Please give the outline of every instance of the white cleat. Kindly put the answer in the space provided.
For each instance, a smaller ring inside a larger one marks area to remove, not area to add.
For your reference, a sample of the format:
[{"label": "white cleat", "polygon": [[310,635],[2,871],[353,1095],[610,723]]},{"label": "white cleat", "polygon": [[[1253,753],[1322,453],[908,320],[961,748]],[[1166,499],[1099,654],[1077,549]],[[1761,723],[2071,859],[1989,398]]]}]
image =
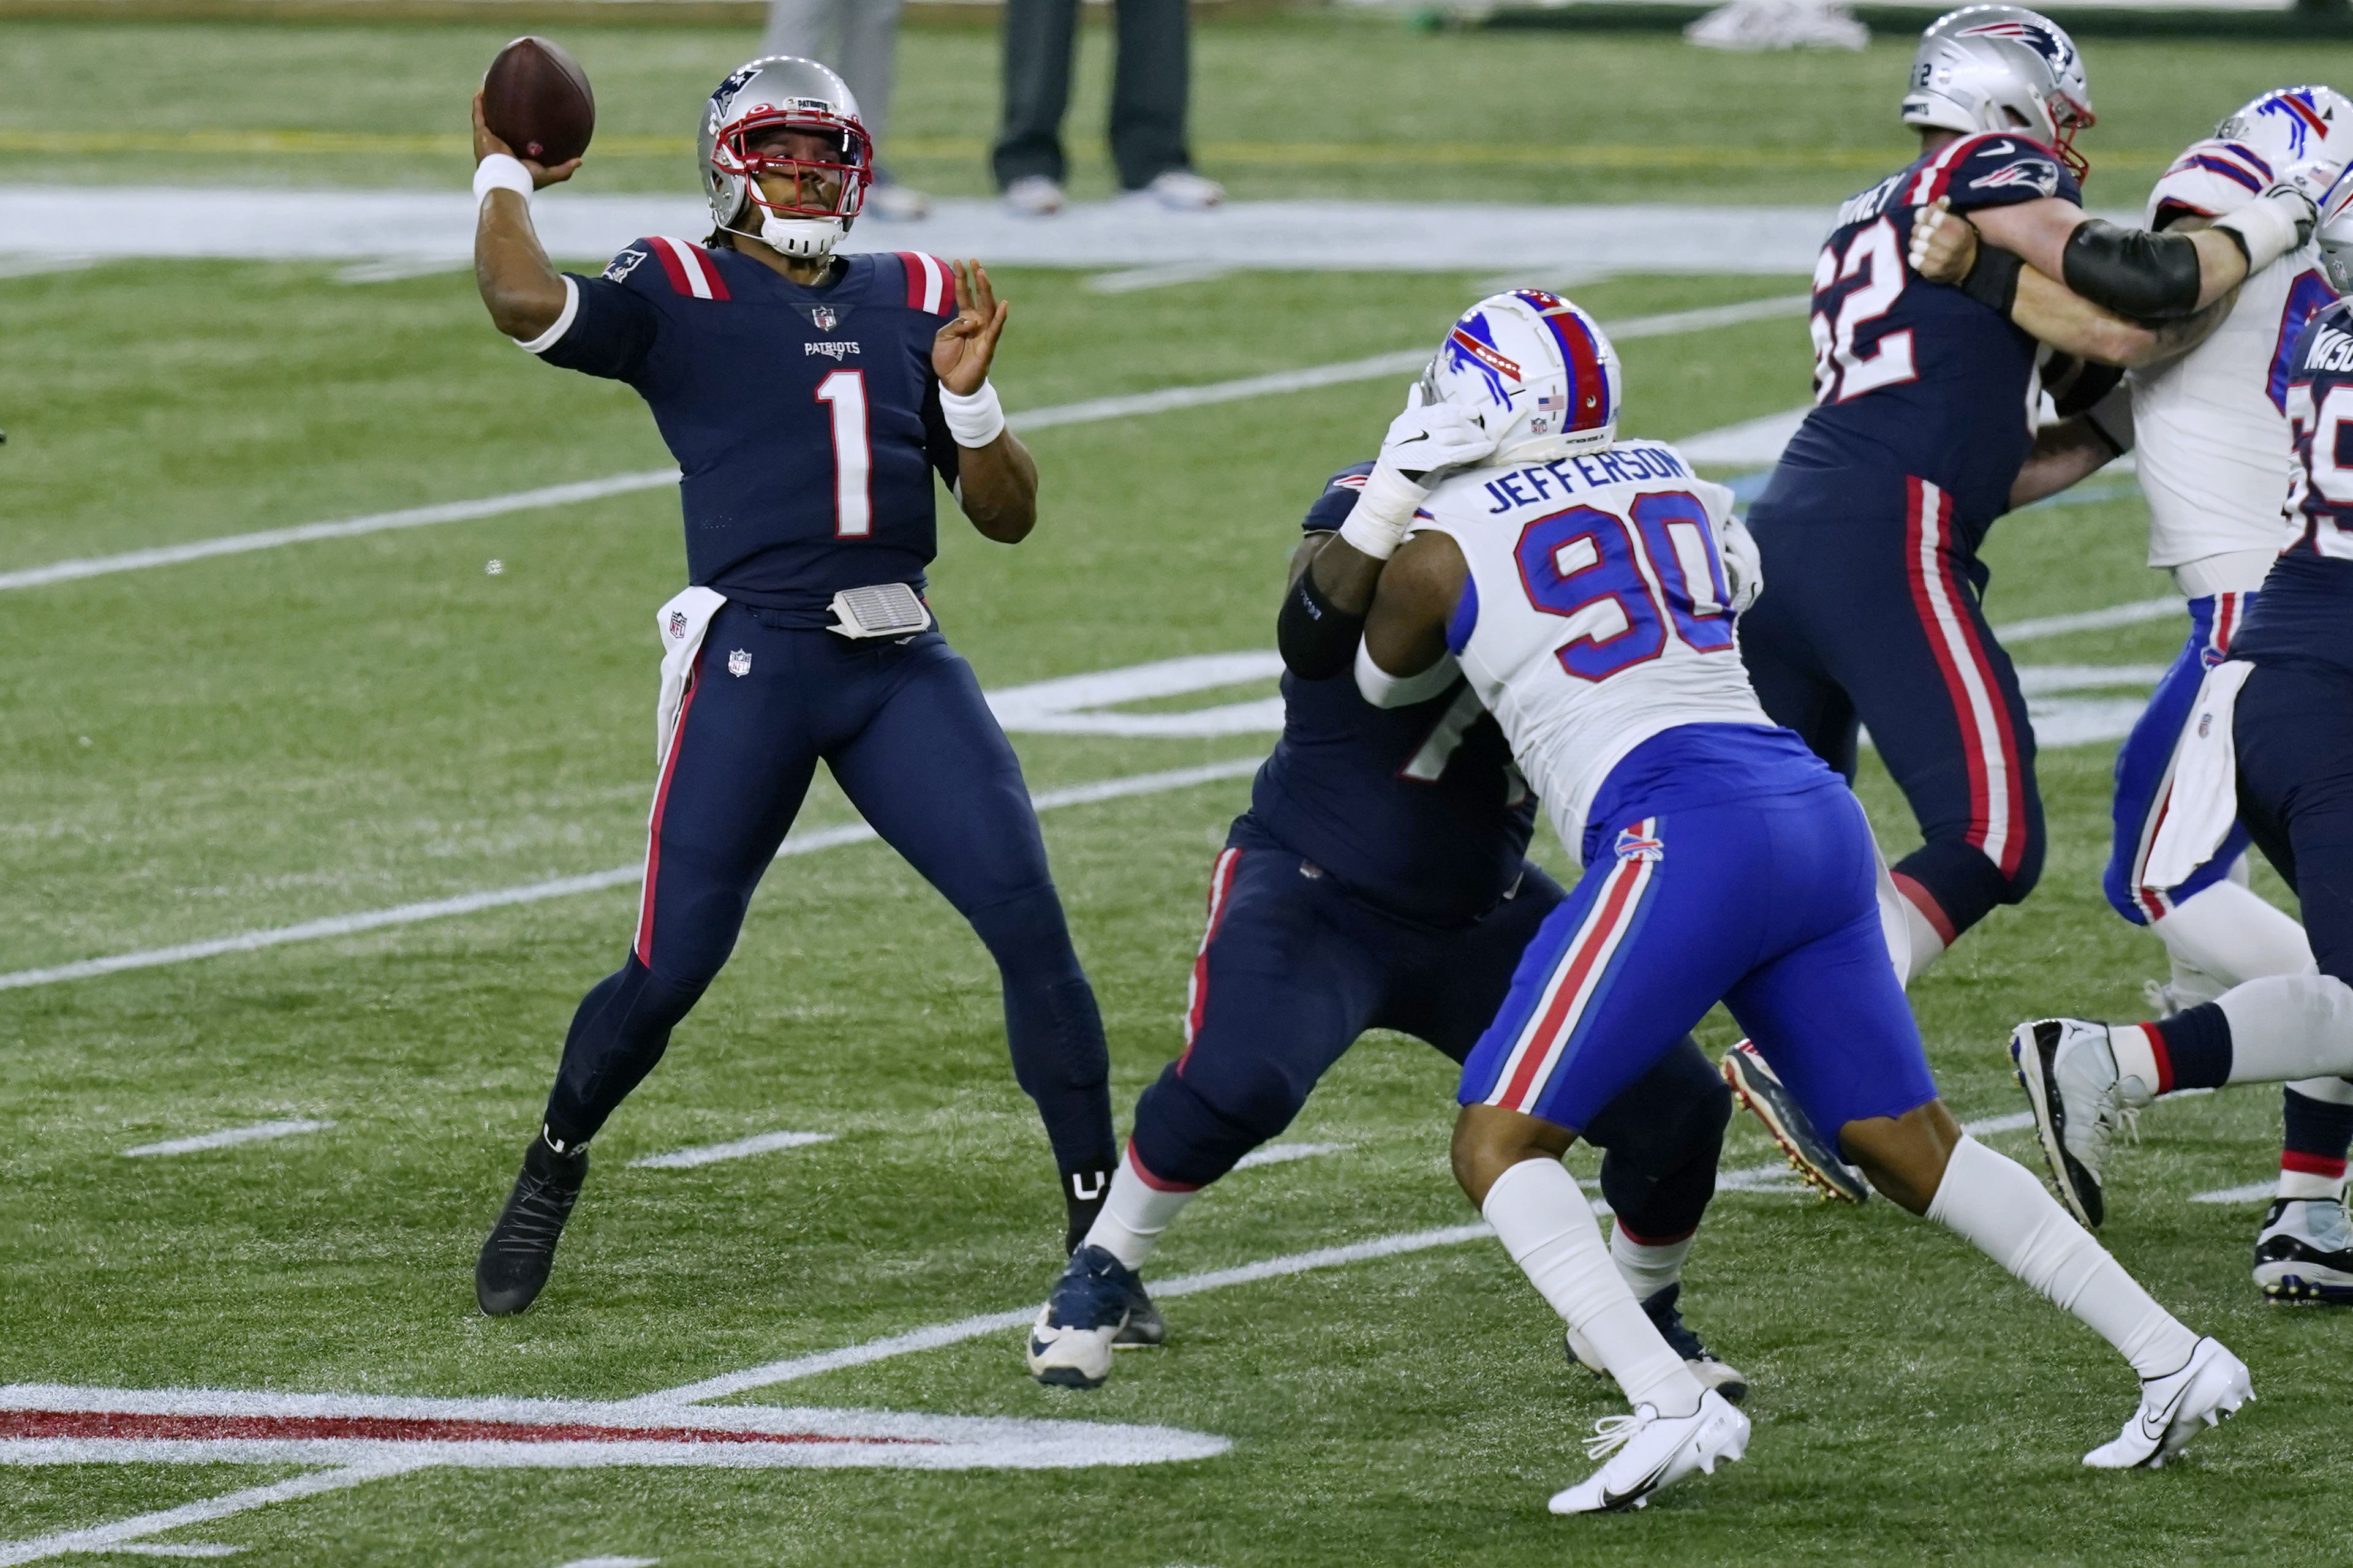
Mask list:
[{"label": "white cleat", "polygon": [[2055,1018],[2025,1022],[2013,1030],[2010,1047],[2021,1086],[2026,1092],[2052,1182],[2070,1212],[2087,1227],[2097,1228],[2105,1217],[2102,1168],[2113,1137],[2153,1096],[2137,1079],[2121,1081],[2107,1026],[2094,1021]]},{"label": "white cleat", "polygon": [[2084,1466],[2103,1468],[2158,1468],[2174,1456],[2203,1427],[2215,1426],[2253,1398],[2248,1367],[2212,1338],[2200,1338],[2182,1368],[2166,1376],[2143,1381],[2141,1404],[2116,1438],[2084,1456]]},{"label": "white cleat", "polygon": [[1551,1497],[1548,1508],[1555,1514],[1622,1510],[1645,1506],[1650,1496],[1697,1472],[1712,1474],[1719,1462],[1733,1462],[1744,1457],[1751,1423],[1716,1392],[1705,1391],[1695,1412],[1683,1416],[1664,1416],[1648,1403],[1637,1406],[1631,1415],[1601,1419],[1585,1446],[1589,1458],[1609,1457],[1601,1468],[1581,1482]]},{"label": "white cleat", "polygon": [[1064,190],[1057,181],[1043,175],[1027,175],[1016,179],[1005,187],[1002,195],[1007,206],[1017,215],[1033,217],[1044,217],[1059,214],[1065,203]]},{"label": "white cleat", "polygon": [[1168,170],[1155,177],[1139,192],[1165,208],[1178,212],[1201,212],[1219,206],[1226,198],[1226,192],[1219,184],[1188,170]]}]

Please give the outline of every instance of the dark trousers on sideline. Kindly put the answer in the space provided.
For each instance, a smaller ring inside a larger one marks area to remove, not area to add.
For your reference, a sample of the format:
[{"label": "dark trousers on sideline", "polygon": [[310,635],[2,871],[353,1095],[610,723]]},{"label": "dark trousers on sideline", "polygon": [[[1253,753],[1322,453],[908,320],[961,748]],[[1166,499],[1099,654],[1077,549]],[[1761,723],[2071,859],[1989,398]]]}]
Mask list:
[{"label": "dark trousers on sideline", "polygon": [[[1163,173],[1190,168],[1186,132],[1189,68],[1189,22],[1187,0],[1114,0],[1116,44],[1109,133],[1114,163],[1124,189],[1139,190]],[[1000,188],[1024,177],[1042,175],[1061,184],[1068,176],[1060,128],[1068,107],[1081,0],[1007,0],[1005,25],[1003,121],[991,162]]]}]

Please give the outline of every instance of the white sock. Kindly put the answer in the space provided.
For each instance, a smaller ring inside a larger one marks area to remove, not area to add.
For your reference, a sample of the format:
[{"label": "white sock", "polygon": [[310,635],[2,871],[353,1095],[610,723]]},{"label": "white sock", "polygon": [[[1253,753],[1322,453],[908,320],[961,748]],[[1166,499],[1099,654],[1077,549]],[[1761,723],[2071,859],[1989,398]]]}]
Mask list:
[{"label": "white sock", "polygon": [[2107,1032],[2112,1056],[2122,1084],[2126,1104],[2136,1107],[2148,1105],[2157,1096],[2161,1079],[2150,1035],[2154,1026],[2107,1026]]},{"label": "white sock", "polygon": [[1693,1245],[1694,1237],[1688,1235],[1679,1240],[1658,1245],[1633,1240],[1620,1222],[1613,1224],[1609,1242],[1609,1257],[1639,1302],[1644,1301],[1679,1281],[1683,1263]]},{"label": "white sock", "polygon": [[2282,1169],[2274,1197],[2288,1200],[2341,1201],[2344,1188],[2344,1179]]},{"label": "white sock", "polygon": [[1131,1142],[1113,1176],[1109,1195],[1085,1238],[1085,1245],[1103,1247],[1131,1270],[1140,1269],[1166,1227],[1200,1190],[1197,1188],[1172,1190],[1153,1185],[1142,1173]]},{"label": "white sock", "polygon": [[[2317,970],[2304,928],[2295,920],[2236,881],[2227,879],[2202,889],[2155,921],[2153,927],[2176,962],[2220,981],[2225,988],[2262,976],[2314,973]],[[2213,994],[2186,997],[2190,1004],[2215,999]]]},{"label": "white sock", "polygon": [[1902,977],[1906,986],[1934,964],[1946,950],[1947,943],[1938,930],[1911,900],[1899,894],[1898,900],[1905,921],[1908,941],[1908,964]]},{"label": "white sock", "polygon": [[1967,1238],[2019,1279],[2098,1332],[2129,1361],[2144,1380],[2179,1371],[2195,1346],[2197,1336],[2165,1311],[2024,1168],[1966,1135],[1953,1153],[1927,1215]]},{"label": "white sock", "polygon": [[2232,1053],[2230,1083],[2276,1082],[2353,1074],[2353,988],[2333,976],[2316,974],[2273,975],[2249,981],[2226,993],[2218,1003],[2230,1025]]},{"label": "white sock", "polygon": [[1574,1179],[1556,1160],[1538,1158],[1514,1164],[1492,1186],[1482,1210],[1514,1261],[1560,1317],[1597,1352],[1632,1405],[1650,1404],[1667,1415],[1687,1415],[1697,1409],[1704,1391],[1674,1351],[1667,1345],[1611,1261],[1588,1203]]}]

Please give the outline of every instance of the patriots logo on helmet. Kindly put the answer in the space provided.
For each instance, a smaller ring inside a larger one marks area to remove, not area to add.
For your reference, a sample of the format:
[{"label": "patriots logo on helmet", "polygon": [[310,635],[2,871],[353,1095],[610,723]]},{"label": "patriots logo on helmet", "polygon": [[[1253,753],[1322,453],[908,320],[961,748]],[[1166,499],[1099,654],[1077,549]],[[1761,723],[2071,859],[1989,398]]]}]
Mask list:
[{"label": "patriots logo on helmet", "polygon": [[1617,837],[1614,852],[1617,859],[1623,861],[1633,860],[1662,862],[1664,854],[1663,841],[1654,834],[1647,834],[1633,826],[1622,830]]},{"label": "patriots logo on helmet", "polygon": [[1956,37],[1989,37],[2008,38],[2025,44],[2045,58],[2056,73],[2063,75],[2073,66],[2075,57],[2071,42],[2051,28],[2023,20],[2002,20],[1972,26],[1961,30]]}]

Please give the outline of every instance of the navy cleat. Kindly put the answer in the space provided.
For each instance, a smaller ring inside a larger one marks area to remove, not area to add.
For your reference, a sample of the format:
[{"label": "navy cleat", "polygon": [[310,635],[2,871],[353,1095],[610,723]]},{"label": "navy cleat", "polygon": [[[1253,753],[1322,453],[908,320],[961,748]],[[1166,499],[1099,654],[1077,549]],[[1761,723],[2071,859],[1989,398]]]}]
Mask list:
[{"label": "navy cleat", "polygon": [[[1712,1390],[1735,1406],[1742,1403],[1749,1387],[1745,1376],[1720,1359],[1683,1320],[1677,1308],[1680,1282],[1669,1285],[1641,1304],[1668,1345],[1674,1350],[1704,1389]],[[1580,1353],[1580,1339],[1572,1329],[1565,1334],[1565,1350],[1569,1365],[1588,1368],[1597,1379],[1607,1375],[1595,1354]]]},{"label": "navy cleat", "polygon": [[589,1160],[585,1147],[564,1154],[554,1151],[543,1132],[534,1135],[511,1194],[480,1254],[476,1279],[478,1305],[487,1316],[514,1315],[527,1310],[545,1285],[558,1241],[579,1196]]},{"label": "navy cleat", "polygon": [[2268,1211],[2254,1250],[2253,1277],[2268,1300],[2277,1303],[2353,1304],[2353,1232],[2341,1200],[2274,1199]]},{"label": "navy cleat", "polygon": [[1166,1342],[1166,1328],[1159,1310],[1147,1294],[1139,1278],[1131,1273],[1129,1277],[1127,1302],[1130,1318],[1113,1342],[1114,1350],[1129,1350],[1158,1347]]},{"label": "navy cleat", "polygon": [[1131,1301],[1145,1295],[1138,1278],[1106,1249],[1090,1244],[1073,1254],[1030,1330],[1027,1343],[1027,1363],[1031,1375],[1041,1383],[1060,1387],[1090,1388],[1100,1386],[1109,1374],[1114,1345],[1134,1317]]},{"label": "navy cleat", "polygon": [[1796,1173],[1826,1199],[1861,1204],[1868,1199],[1870,1189],[1862,1176],[1844,1163],[1834,1144],[1821,1136],[1767,1062],[1748,1040],[1738,1041],[1722,1060],[1722,1076],[1741,1103],[1762,1122]]}]

